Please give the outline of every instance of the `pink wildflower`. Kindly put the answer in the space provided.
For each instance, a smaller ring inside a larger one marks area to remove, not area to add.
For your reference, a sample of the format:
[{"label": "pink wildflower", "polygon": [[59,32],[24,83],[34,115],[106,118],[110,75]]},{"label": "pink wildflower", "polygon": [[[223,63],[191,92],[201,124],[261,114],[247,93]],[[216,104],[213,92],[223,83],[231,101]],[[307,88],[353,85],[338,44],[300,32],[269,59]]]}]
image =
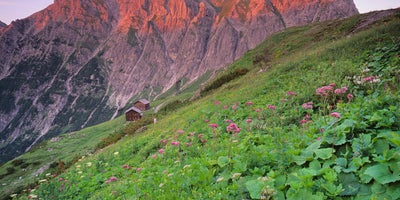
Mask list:
[{"label": "pink wildflower", "polygon": [[224,105],[223,108],[224,109],[228,109],[229,106],[228,105]]},{"label": "pink wildflower", "polygon": [[170,143],[172,144],[170,145],[176,146],[180,146],[180,142],[178,141],[174,141]]},{"label": "pink wildflower", "polygon": [[240,132],[240,128],[234,123],[230,123],[226,128],[227,132],[232,133],[238,133]]},{"label": "pink wildflower", "polygon": [[201,138],[205,135],[203,134],[197,134],[199,135],[196,137]]},{"label": "pink wildflower", "polygon": [[191,137],[192,137],[197,133],[193,132],[190,132],[189,135]]},{"label": "pink wildflower", "polygon": [[192,143],[188,142],[185,143],[185,144],[187,147],[192,146]]},{"label": "pink wildflower", "polygon": [[341,90],[343,94],[347,92],[348,88],[345,86],[344,85],[341,89]]},{"label": "pink wildflower", "polygon": [[110,177],[107,181],[105,181],[106,184],[117,181],[118,179],[115,177],[114,176]]},{"label": "pink wildflower", "polygon": [[136,172],[138,172],[142,171],[142,168],[138,167],[137,169],[136,167]]},{"label": "pink wildflower", "polygon": [[253,102],[247,102],[245,103],[248,107],[249,106],[253,105]]},{"label": "pink wildflower", "polygon": [[333,86],[329,85],[330,86],[323,86],[321,87],[316,89],[316,91],[317,95],[322,96],[328,96],[330,91],[334,90],[333,89]]},{"label": "pink wildflower", "polygon": [[309,122],[309,120],[303,119],[299,122],[303,125]]},{"label": "pink wildflower", "polygon": [[330,83],[329,86],[334,87],[337,85],[334,83]]},{"label": "pink wildflower", "polygon": [[178,130],[177,133],[179,134],[183,134],[184,132],[184,130]]},{"label": "pink wildflower", "polygon": [[329,115],[336,118],[340,118],[340,116],[341,118],[340,113],[334,112]]},{"label": "pink wildflower", "polygon": [[255,112],[258,112],[256,113],[260,112],[260,109],[256,109]]},{"label": "pink wildflower", "polygon": [[226,119],[225,122],[228,123],[233,123],[233,121],[229,119]]},{"label": "pink wildflower", "polygon": [[61,181],[64,181],[64,178],[61,177],[57,180]]},{"label": "pink wildflower", "polygon": [[163,139],[162,140],[161,138],[160,143],[165,144],[167,144],[167,140]]},{"label": "pink wildflower", "polygon": [[157,157],[157,154],[153,154],[151,157],[154,159],[158,158]]},{"label": "pink wildflower", "polygon": [[207,119],[206,118],[205,123],[208,123],[209,121],[209,119]]},{"label": "pink wildflower", "polygon": [[251,123],[252,121],[251,117],[250,119],[249,117],[246,121],[247,123]]},{"label": "pink wildflower", "polygon": [[218,124],[209,124],[208,126],[214,129],[214,128],[218,128]]},{"label": "pink wildflower", "polygon": [[129,165],[125,164],[121,167],[124,169],[131,169],[131,167]]},{"label": "pink wildflower", "polygon": [[269,104],[267,107],[267,108],[272,110],[276,110],[276,106]]},{"label": "pink wildflower", "polygon": [[204,139],[201,139],[201,143],[204,144],[208,141]]},{"label": "pink wildflower", "polygon": [[368,76],[370,77],[365,77],[364,80],[366,82],[372,82],[373,81],[375,77],[373,76]]},{"label": "pink wildflower", "polygon": [[220,101],[216,100],[214,101],[214,105],[220,105]]},{"label": "pink wildflower", "polygon": [[232,105],[232,110],[236,110],[238,105],[237,104],[233,104],[235,105]]},{"label": "pink wildflower", "polygon": [[287,99],[281,99],[280,102],[283,103],[287,101]]},{"label": "pink wildflower", "polygon": [[308,103],[303,103],[302,106],[303,109],[313,109],[313,102],[306,102]]},{"label": "pink wildflower", "polygon": [[165,150],[164,149],[160,149],[157,151],[161,154],[164,154],[165,152]]},{"label": "pink wildflower", "polygon": [[334,93],[338,95],[342,94],[342,90],[340,89],[336,89],[335,88]]},{"label": "pink wildflower", "polygon": [[290,91],[288,91],[287,94],[289,96],[293,96],[297,95],[296,92]]},{"label": "pink wildflower", "polygon": [[349,93],[347,96],[348,101],[350,101],[354,98],[353,94]]}]

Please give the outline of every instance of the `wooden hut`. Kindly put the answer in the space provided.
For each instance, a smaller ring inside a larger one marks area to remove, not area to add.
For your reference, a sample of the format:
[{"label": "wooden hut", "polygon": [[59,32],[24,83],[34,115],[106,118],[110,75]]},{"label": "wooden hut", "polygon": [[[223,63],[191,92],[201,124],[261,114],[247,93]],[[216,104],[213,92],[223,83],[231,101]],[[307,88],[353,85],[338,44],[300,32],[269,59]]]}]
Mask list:
[{"label": "wooden hut", "polygon": [[146,99],[142,99],[140,100],[139,100],[134,103],[134,107],[135,107],[141,110],[141,111],[145,111],[150,109],[150,102]]},{"label": "wooden hut", "polygon": [[142,112],[140,109],[134,106],[135,107],[132,107],[125,112],[126,119],[127,123],[129,121],[136,121],[142,118],[143,113]]}]

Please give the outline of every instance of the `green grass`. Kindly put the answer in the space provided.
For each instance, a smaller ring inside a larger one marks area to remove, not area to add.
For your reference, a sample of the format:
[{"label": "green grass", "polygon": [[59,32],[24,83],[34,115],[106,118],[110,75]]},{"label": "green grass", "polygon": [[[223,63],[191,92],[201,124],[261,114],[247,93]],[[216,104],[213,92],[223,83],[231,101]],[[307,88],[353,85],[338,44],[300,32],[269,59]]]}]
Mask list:
[{"label": "green grass", "polygon": [[[99,152],[82,159],[55,179],[42,174],[35,179],[41,183],[35,191],[17,195],[22,199],[37,196],[44,199],[259,199],[381,199],[398,199],[400,182],[400,102],[400,82],[399,35],[400,19],[394,16],[372,26],[362,32],[353,33],[355,26],[365,15],[360,15],[350,19],[292,28],[272,36],[257,48],[248,52],[244,57],[231,65],[227,72],[242,68],[251,69],[246,75],[238,77],[212,90],[205,96],[168,111],[156,124],[149,125],[145,131],[127,137]],[[316,89],[334,82],[336,88],[347,87],[345,94],[335,94],[331,91],[327,97],[316,95]],[[360,83],[347,77],[357,76],[364,77],[382,75],[379,83]],[[226,130],[230,120],[241,128],[240,132],[235,134]],[[302,109],[302,103],[313,102],[313,109]],[[331,117],[332,112],[340,113],[340,118]],[[347,94],[353,94],[355,98],[348,102]],[[217,124],[218,128],[211,128],[208,124]],[[288,91],[296,92],[295,96],[288,95]],[[165,101],[173,102],[179,97]],[[307,124],[300,123],[307,118]],[[190,97],[185,93],[185,100]],[[365,73],[367,66],[370,71]]]},{"label": "green grass", "polygon": [[[78,160],[83,156],[87,156],[92,154],[97,144],[104,138],[122,128],[125,122],[124,116],[93,127],[89,127],[79,131],[69,133],[59,136],[57,140],[43,142],[35,146],[28,152],[1,166],[0,171],[0,175],[6,174],[6,169],[11,167],[15,169],[15,172],[0,179],[2,186],[0,190],[1,198],[6,198],[2,195],[7,195],[16,190],[22,190],[29,184],[33,183],[36,176],[46,171],[50,164],[60,161],[60,160],[67,164]],[[16,160],[24,161],[22,162],[27,166],[20,165],[16,167],[11,163]],[[45,166],[42,170],[39,169]]]}]

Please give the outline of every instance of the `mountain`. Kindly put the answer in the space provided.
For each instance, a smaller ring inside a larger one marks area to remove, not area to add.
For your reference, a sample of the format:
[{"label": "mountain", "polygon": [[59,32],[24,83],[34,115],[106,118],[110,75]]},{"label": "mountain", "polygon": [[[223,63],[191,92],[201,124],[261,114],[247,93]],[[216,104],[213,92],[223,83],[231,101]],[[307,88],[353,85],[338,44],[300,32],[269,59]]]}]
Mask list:
[{"label": "mountain", "polygon": [[4,23],[5,22],[0,21],[0,28],[2,28],[6,26],[8,25]]},{"label": "mountain", "polygon": [[207,72],[211,73],[227,65],[261,42],[266,36],[289,27],[338,18],[344,18],[358,13],[352,0],[309,0],[305,1],[281,0],[240,0],[236,1],[220,0],[123,0],[112,0],[108,1],[96,0],[56,0],[49,7],[25,19],[15,21],[0,30],[0,89],[1,93],[0,106],[0,148],[1,162],[6,161],[27,150],[40,141],[58,134],[72,131],[116,117],[133,101],[142,97],[153,99],[177,85],[187,85]]},{"label": "mountain", "polygon": [[[287,29],[271,36],[232,64],[216,73],[204,86],[202,92],[212,84],[217,87],[194,100],[180,103],[175,99],[190,99],[193,92],[183,92],[152,104],[166,104],[162,111],[153,116],[145,117],[137,123],[125,123],[125,116],[71,133],[63,134],[42,143],[26,153],[0,166],[0,199],[87,199],[306,199],[383,199],[400,199],[399,187],[400,181],[398,165],[400,161],[399,149],[400,65],[399,53],[400,47],[400,9],[357,15],[344,20],[335,20]],[[231,77],[244,69],[250,70],[247,74]],[[178,102],[179,108],[168,106],[169,102]],[[157,123],[153,123],[153,117],[157,117]]]}]

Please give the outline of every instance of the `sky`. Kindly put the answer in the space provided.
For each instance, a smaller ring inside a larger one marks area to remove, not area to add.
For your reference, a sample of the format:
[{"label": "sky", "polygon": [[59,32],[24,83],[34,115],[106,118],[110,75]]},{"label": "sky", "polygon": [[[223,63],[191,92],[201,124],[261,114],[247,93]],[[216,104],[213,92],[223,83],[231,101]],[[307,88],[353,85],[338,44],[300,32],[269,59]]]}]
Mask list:
[{"label": "sky", "polygon": [[[26,18],[36,12],[41,10],[45,8],[49,5],[53,3],[53,0],[0,0],[0,21],[1,21],[9,25],[13,20]],[[376,10],[382,10],[392,8],[396,8],[400,7],[400,0],[354,0],[355,3],[360,12],[360,13],[364,13]]]}]

